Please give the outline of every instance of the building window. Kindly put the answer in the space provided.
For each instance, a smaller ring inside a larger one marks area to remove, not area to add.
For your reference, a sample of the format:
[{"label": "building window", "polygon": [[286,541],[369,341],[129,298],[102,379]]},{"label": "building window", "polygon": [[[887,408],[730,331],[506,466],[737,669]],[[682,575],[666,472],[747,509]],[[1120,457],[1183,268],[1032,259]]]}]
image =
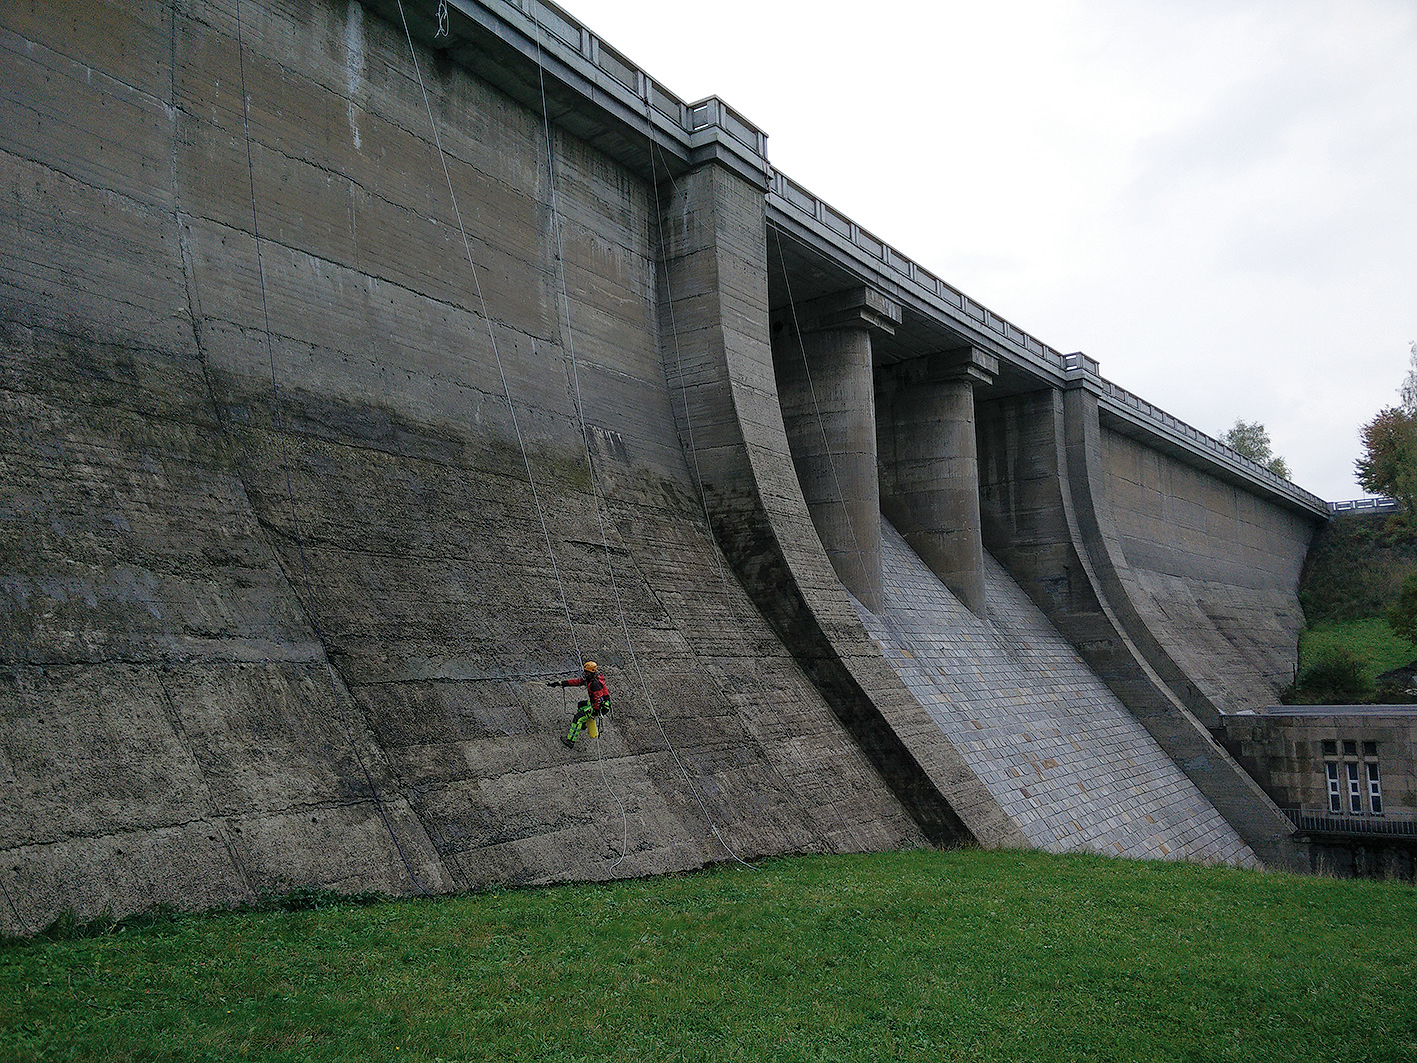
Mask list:
[{"label": "building window", "polygon": [[1341,812],[1339,765],[1335,762],[1327,762],[1325,766],[1327,779],[1328,805],[1330,812],[1336,814]]},{"label": "building window", "polygon": [[1364,741],[1363,746],[1364,756],[1367,758],[1377,758],[1377,741]]},{"label": "building window", "polygon": [[1346,763],[1350,812],[1356,815],[1362,813],[1361,798],[1361,789],[1358,763],[1350,761]]},{"label": "building window", "polygon": [[1322,744],[1323,755],[1327,757],[1337,757],[1337,740],[1324,740]]},{"label": "building window", "polygon": [[1357,757],[1357,744],[1356,740],[1343,740],[1343,751],[1345,756]]},{"label": "building window", "polygon": [[1370,807],[1371,812],[1375,815],[1382,815],[1382,805],[1381,788],[1378,762],[1369,760],[1366,765]]}]

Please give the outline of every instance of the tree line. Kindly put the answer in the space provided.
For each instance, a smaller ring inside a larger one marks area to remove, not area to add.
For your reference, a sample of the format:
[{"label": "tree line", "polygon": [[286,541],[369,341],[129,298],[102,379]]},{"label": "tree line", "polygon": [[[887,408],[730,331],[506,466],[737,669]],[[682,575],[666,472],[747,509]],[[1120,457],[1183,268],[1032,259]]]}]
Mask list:
[{"label": "tree line", "polygon": [[[1363,455],[1354,462],[1358,483],[1368,492],[1395,498],[1409,516],[1417,512],[1417,341],[1411,341],[1409,368],[1400,391],[1401,400],[1398,405],[1385,408],[1361,428]],[[1219,437],[1221,443],[1288,480],[1290,471],[1284,458],[1273,455],[1268,432],[1262,423],[1237,419],[1234,425]]]}]

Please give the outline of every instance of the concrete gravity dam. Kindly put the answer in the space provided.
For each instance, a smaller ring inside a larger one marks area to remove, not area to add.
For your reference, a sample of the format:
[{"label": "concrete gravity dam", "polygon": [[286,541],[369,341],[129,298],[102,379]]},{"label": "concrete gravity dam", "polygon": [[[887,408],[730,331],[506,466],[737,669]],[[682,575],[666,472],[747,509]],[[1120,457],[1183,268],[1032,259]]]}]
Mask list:
[{"label": "concrete gravity dam", "polygon": [[[766,135],[718,98],[686,102],[557,6],[529,0],[115,0],[100,4],[18,2],[0,9],[0,616],[0,928],[30,934],[60,914],[224,905],[302,885],[408,894],[668,872],[761,855],[969,843],[1297,868],[1291,825],[1211,735],[1221,714],[1270,703],[1295,664],[1298,570],[1325,505],[978,304],[768,163]],[[593,656],[610,680],[614,710],[599,738],[561,745],[576,698],[547,684]]]}]

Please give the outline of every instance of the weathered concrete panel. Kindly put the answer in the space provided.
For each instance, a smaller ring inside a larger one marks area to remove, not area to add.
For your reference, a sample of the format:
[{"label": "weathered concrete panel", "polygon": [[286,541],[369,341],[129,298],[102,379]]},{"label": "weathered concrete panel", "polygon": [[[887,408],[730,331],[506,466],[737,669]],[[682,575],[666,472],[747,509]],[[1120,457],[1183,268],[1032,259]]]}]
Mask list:
[{"label": "weathered concrete panel", "polygon": [[1115,695],[1097,677],[993,558],[986,558],[987,615],[976,617],[942,584],[889,523],[883,530],[886,596],[878,616],[862,609],[862,620],[921,703],[1033,845],[1054,852],[1086,850],[1153,859],[1187,859],[1254,865],[1256,856]]},{"label": "weathered concrete panel", "polygon": [[1102,437],[1106,487],[1122,551],[1139,584],[1138,606],[1147,624],[1212,703],[1227,713],[1269,705],[1293,678],[1298,636],[1305,622],[1296,595],[1299,573],[1314,527],[1313,518],[1269,502],[1116,433],[1103,430]]},{"label": "weathered concrete panel", "polygon": [[1134,578],[1118,548],[1101,470],[1100,430],[1095,396],[1080,387],[1066,392],[1047,390],[989,400],[979,405],[981,514],[986,545],[1087,662],[1267,865],[1296,868],[1300,865],[1290,826],[1257,785],[1221,748],[1191,710],[1197,691],[1139,615]]}]

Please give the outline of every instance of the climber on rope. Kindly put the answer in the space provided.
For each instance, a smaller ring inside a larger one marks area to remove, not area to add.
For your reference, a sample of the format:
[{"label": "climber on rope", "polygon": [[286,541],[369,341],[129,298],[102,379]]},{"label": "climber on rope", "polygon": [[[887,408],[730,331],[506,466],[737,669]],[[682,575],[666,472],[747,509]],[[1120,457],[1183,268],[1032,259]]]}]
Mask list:
[{"label": "climber on rope", "polygon": [[610,704],[607,684],[594,661],[585,661],[583,676],[577,678],[547,681],[549,686],[584,686],[587,690],[588,700],[580,701],[568,733],[560,739],[567,748],[573,748],[582,730],[587,730],[592,738],[598,737],[596,718],[610,713]]}]

